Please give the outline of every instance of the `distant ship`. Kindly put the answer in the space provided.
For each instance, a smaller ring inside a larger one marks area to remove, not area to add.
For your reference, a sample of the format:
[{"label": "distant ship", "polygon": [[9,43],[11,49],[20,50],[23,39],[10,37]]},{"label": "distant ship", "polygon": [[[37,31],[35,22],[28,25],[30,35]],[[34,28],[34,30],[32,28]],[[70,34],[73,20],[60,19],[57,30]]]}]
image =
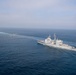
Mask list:
[{"label": "distant ship", "polygon": [[49,35],[45,40],[38,40],[37,42],[40,44],[51,47],[56,48],[63,49],[72,50],[76,50],[76,48],[71,46],[67,44],[64,44],[62,40],[57,39],[55,34],[54,33],[54,37],[53,41]]}]

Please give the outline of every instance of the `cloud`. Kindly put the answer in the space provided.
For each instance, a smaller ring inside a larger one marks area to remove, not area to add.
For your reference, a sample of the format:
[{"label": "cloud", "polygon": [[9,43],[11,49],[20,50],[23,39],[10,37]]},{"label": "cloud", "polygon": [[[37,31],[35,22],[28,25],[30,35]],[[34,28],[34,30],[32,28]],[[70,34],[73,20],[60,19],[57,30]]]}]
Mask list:
[{"label": "cloud", "polygon": [[32,27],[38,28],[42,27],[46,28],[47,27],[62,27],[60,28],[64,27],[66,28],[67,26],[67,29],[70,25],[72,28],[76,28],[76,9],[75,11],[76,7],[76,1],[74,0],[66,0],[68,1],[64,0],[2,0],[4,1],[0,1],[0,10],[1,8],[0,13],[0,27],[4,26],[5,27],[29,27],[27,28]]},{"label": "cloud", "polygon": [[[64,0],[9,0],[7,4],[9,4],[6,6],[10,6],[8,7],[19,10],[19,9],[26,10],[24,9],[28,10],[32,10],[41,9],[46,9],[50,8],[54,10],[55,8],[55,10],[58,9],[63,9],[67,10],[67,9],[71,10],[72,8],[72,10],[76,9],[76,6],[73,2],[73,0],[66,0],[68,1]],[[72,4],[71,5],[71,3],[72,3]]]},{"label": "cloud", "polygon": [[50,6],[54,6],[57,1],[55,0],[47,0],[49,1],[43,0],[14,0],[10,1],[10,7],[13,7],[19,9],[19,8],[24,9],[31,9],[29,10],[33,9],[44,8]]}]

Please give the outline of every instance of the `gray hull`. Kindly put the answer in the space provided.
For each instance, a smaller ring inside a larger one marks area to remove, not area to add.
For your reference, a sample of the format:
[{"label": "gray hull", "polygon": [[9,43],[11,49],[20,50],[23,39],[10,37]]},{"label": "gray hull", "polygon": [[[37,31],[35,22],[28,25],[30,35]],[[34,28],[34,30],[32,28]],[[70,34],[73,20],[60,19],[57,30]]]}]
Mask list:
[{"label": "gray hull", "polygon": [[71,50],[76,51],[76,48],[75,48],[71,46],[66,47],[64,46],[60,46],[49,44],[44,43],[46,42],[39,40],[41,41],[36,42],[38,43],[49,47],[61,49]]}]

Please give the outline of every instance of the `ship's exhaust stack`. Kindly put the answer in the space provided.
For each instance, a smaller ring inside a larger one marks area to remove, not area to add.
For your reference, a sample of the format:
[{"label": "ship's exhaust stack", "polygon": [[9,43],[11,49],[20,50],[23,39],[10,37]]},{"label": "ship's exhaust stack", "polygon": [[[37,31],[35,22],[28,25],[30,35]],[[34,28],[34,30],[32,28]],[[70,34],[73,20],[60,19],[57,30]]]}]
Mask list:
[{"label": "ship's exhaust stack", "polygon": [[56,36],[54,32],[54,42],[56,45]]}]

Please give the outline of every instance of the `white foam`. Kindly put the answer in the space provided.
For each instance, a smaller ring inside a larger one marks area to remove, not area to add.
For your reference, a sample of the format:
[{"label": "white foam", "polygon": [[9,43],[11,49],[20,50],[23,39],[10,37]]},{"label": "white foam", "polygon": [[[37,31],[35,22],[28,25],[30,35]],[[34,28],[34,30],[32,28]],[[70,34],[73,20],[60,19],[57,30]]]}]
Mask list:
[{"label": "white foam", "polygon": [[26,38],[36,40],[41,39],[39,37],[29,36],[22,35],[10,33],[2,32],[0,32],[1,35],[7,35],[11,37],[22,38]]}]

